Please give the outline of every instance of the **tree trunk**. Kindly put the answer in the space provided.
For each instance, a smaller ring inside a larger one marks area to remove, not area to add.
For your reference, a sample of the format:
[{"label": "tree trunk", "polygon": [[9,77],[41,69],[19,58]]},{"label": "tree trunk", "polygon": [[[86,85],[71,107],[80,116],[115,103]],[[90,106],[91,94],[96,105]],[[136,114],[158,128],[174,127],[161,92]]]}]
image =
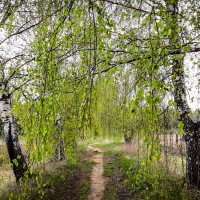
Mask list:
[{"label": "tree trunk", "polygon": [[55,152],[55,156],[57,160],[64,160],[65,158],[65,142],[62,136],[63,131],[64,127],[61,119],[59,119],[61,118],[57,119],[55,123],[57,130],[58,135],[57,140],[57,142]]},{"label": "tree trunk", "polygon": [[173,74],[175,78],[173,79],[174,91],[174,99],[177,105],[177,109],[180,114],[179,121],[181,121],[184,125],[183,129],[186,135],[185,134],[186,150],[186,161],[187,165],[186,168],[187,172],[187,176],[190,186],[193,187],[200,189],[200,123],[194,123],[190,117],[189,116],[189,109],[186,98],[186,88],[184,78],[184,69],[183,58],[174,58],[173,61]]},{"label": "tree trunk", "polygon": [[[200,122],[194,123],[189,116],[190,109],[187,103],[186,96],[186,89],[184,73],[184,55],[175,55],[171,57],[172,61],[172,81],[174,89],[174,100],[177,106],[177,110],[180,115],[178,120],[184,124],[183,129],[185,133],[186,149],[186,159],[187,167],[186,165],[187,177],[190,186],[196,188],[200,189]],[[167,0],[166,1],[168,16],[168,25],[170,29],[171,27],[172,33],[169,38],[169,42],[172,49],[177,47],[181,48],[178,19],[178,0],[169,1]]]},{"label": "tree trunk", "polygon": [[125,129],[126,132],[124,134],[124,139],[126,144],[129,144],[133,142],[133,139],[135,132],[132,128],[129,132],[126,130]]},{"label": "tree trunk", "polygon": [[56,149],[55,153],[56,155],[56,159],[59,160],[64,160],[65,158],[65,150],[64,145],[65,147],[64,140],[61,136],[58,136],[58,140]]},{"label": "tree trunk", "polygon": [[187,104],[186,95],[186,88],[183,74],[184,72],[183,62],[179,59],[180,60],[174,59],[173,68],[173,74],[175,75],[176,79],[173,80],[174,90],[174,99],[177,105],[178,112],[180,113],[179,121],[181,121],[184,125],[183,129],[186,135],[185,134],[186,150],[186,158],[187,168],[186,166],[188,180],[191,187],[200,188],[200,123],[194,123],[190,117],[189,116],[189,108]]},{"label": "tree trunk", "polygon": [[187,135],[186,139],[187,157],[187,176],[189,183],[192,187],[196,187],[196,188],[200,189],[200,133],[199,124],[194,123],[194,128],[193,126],[194,131],[191,135],[191,133]]},{"label": "tree trunk", "polygon": [[10,161],[13,165],[13,169],[15,177],[16,177],[16,181],[19,181],[20,178],[24,177],[25,173],[28,169],[25,159],[25,158],[21,150],[21,148],[18,140],[18,136],[16,130],[15,124],[14,117],[12,114],[11,95],[2,88],[3,90],[2,94],[0,94],[0,102],[1,114],[3,125],[3,131],[6,143],[7,149],[9,155]]}]

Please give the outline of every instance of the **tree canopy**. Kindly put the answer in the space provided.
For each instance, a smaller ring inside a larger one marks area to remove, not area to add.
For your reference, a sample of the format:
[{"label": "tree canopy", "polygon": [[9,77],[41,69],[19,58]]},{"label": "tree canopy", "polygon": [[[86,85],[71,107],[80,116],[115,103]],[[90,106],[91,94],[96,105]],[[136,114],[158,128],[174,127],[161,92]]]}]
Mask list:
[{"label": "tree canopy", "polygon": [[[78,141],[101,135],[123,135],[132,130],[145,135],[145,140],[151,150],[149,157],[160,157],[157,153],[158,147],[152,144],[152,136],[164,127],[176,127],[175,114],[178,119],[179,135],[187,134],[186,141],[188,152],[188,164],[191,168],[188,172],[188,177],[191,185],[199,187],[199,180],[192,176],[200,170],[193,160],[199,160],[200,152],[198,147],[200,122],[192,119],[188,95],[190,91],[186,84],[192,71],[196,71],[196,77],[193,83],[198,94],[199,82],[199,73],[200,29],[199,22],[200,14],[199,10],[200,5],[198,0],[134,0],[59,0],[55,1],[51,0],[3,0],[0,4],[0,79],[1,93],[0,98],[2,113],[1,117],[4,124],[4,135],[8,138],[7,143],[9,143],[9,128],[16,120],[23,130],[23,134],[27,136],[27,144],[30,151],[30,161],[42,160],[55,155],[57,147],[64,141],[64,152],[73,157],[73,150],[76,146]],[[161,120],[167,122],[163,116],[167,111],[171,117],[168,124],[162,125]],[[11,162],[16,159],[20,160],[17,154],[11,158]],[[191,68],[186,70],[189,61]],[[17,132],[13,127],[13,136]]]}]

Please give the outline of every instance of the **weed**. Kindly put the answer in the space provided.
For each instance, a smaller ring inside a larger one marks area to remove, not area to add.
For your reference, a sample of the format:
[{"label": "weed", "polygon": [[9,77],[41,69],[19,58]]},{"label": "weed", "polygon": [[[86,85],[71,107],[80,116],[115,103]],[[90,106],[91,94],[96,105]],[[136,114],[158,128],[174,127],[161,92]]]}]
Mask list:
[{"label": "weed", "polygon": [[[138,158],[133,156],[128,158],[123,152],[117,153],[114,151],[111,150],[104,152],[107,158],[105,162],[104,169],[104,176],[111,177],[113,178],[106,186],[105,192],[112,193],[113,200],[115,199],[126,198],[128,197],[124,197],[129,191],[130,195],[134,193],[135,194],[127,199],[140,199],[163,200],[178,200],[176,199],[189,200],[200,199],[198,193],[194,190],[188,189],[185,180],[182,176],[175,175],[166,170],[167,169],[160,165],[155,165],[152,161],[145,158]],[[123,183],[116,181],[117,179],[122,180]],[[106,199],[108,195],[105,193],[104,198]],[[128,187],[130,189],[124,189]]]},{"label": "weed", "polygon": [[[156,167],[156,166],[149,164],[147,160],[143,159],[140,160],[136,159],[129,159],[122,157],[121,156],[118,160],[118,164],[122,169],[125,176],[125,180],[126,184],[130,185],[140,198],[140,199],[163,200],[175,200],[179,199],[190,200],[194,199],[194,195],[192,194],[190,190],[188,190],[181,177],[175,176],[164,169]],[[188,194],[191,193],[189,196],[185,194]]]},{"label": "weed", "polygon": [[115,172],[113,172],[116,167],[116,163],[110,162],[106,163],[104,165],[104,171],[103,175],[107,177],[112,177],[114,173]]},{"label": "weed", "polygon": [[88,180],[84,180],[81,185],[80,193],[79,198],[79,200],[86,200],[90,191],[90,181]]},{"label": "weed", "polygon": [[82,163],[82,165],[85,165],[87,167],[91,167],[97,164],[95,163],[97,162],[91,161],[89,162]]}]

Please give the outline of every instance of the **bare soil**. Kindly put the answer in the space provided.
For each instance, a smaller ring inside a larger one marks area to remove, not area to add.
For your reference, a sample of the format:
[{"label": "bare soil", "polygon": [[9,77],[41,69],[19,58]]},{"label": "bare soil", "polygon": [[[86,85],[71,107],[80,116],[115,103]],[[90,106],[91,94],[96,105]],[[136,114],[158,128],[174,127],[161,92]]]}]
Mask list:
[{"label": "bare soil", "polygon": [[90,194],[88,198],[88,200],[100,200],[103,198],[105,187],[106,179],[103,175],[104,167],[104,163],[103,158],[102,149],[98,148],[95,148],[89,145],[88,147],[88,151],[92,151],[97,153],[96,154],[92,156],[91,161],[96,163],[93,168],[91,175],[91,189]]}]

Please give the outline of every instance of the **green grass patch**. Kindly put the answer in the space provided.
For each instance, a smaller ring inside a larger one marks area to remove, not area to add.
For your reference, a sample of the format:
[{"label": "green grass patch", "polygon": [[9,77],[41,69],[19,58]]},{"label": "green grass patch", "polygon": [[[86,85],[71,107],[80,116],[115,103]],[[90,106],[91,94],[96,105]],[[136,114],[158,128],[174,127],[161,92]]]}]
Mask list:
[{"label": "green grass patch", "polygon": [[91,161],[87,162],[81,164],[87,167],[92,167],[97,164],[95,163],[97,162]]},{"label": "green grass patch", "polygon": [[[134,194],[133,198],[137,199],[166,200],[175,200],[179,199],[184,200],[189,200],[200,199],[198,192],[194,190],[188,189],[187,184],[184,177],[182,177],[173,174],[166,170],[165,167],[155,165],[151,160],[143,159],[145,158],[140,159],[133,157],[128,158],[122,153],[117,153],[113,151],[107,151],[105,155],[106,159],[104,166],[104,176],[108,177],[112,177],[112,180],[106,188],[105,192],[110,193],[118,199],[118,194],[122,186],[122,193],[126,186],[130,188]],[[117,173],[120,171],[121,175],[120,176],[123,181],[123,186],[120,185],[115,179],[116,174],[115,170],[118,170]],[[106,197],[109,195],[105,194],[104,196]]]},{"label": "green grass patch", "polygon": [[106,149],[111,148],[115,148],[124,143],[104,143],[106,144],[103,143],[101,144],[93,144],[94,147],[99,148],[105,148]]},{"label": "green grass patch", "polygon": [[54,189],[60,187],[60,185],[65,184],[66,181],[69,175],[80,166],[76,163],[67,163],[60,168],[57,173],[52,173],[45,171],[40,171],[40,173],[35,175],[33,178],[26,180],[22,181],[20,186],[19,186],[12,191],[10,193],[9,197],[5,196],[1,199],[9,199],[7,198],[14,200],[22,199],[23,200],[28,199],[32,200],[33,199],[49,199],[50,194],[51,194]]},{"label": "green grass patch", "polygon": [[90,180],[84,180],[81,185],[80,193],[79,200],[86,200],[89,194],[90,190],[90,183],[91,185]]},{"label": "green grass patch", "polygon": [[114,174],[114,170],[116,167],[117,166],[116,163],[110,162],[106,163],[104,165],[104,171],[103,175],[107,177],[112,177]]},{"label": "green grass patch", "polygon": [[90,192],[91,184],[90,176],[92,171],[93,166],[96,165],[96,162],[90,161],[82,163],[81,164],[81,168],[82,178],[80,187],[79,198],[77,199],[83,200],[87,200],[87,198]]},{"label": "green grass patch", "polygon": [[[68,160],[60,162],[60,165],[58,162],[54,164],[53,163],[49,163],[52,169],[49,171],[41,170],[35,174],[33,178],[24,181],[19,185],[15,187],[9,189],[9,191],[0,197],[0,199],[11,199],[16,200],[21,199],[23,200],[28,199],[32,200],[37,199],[57,199],[57,195],[73,192],[75,188],[78,192],[80,188],[79,180],[82,175],[88,174],[88,178],[90,175],[92,166],[96,164],[95,162],[90,162],[80,163],[80,158],[86,155],[86,147],[81,147],[76,149],[76,160]],[[82,198],[83,200],[88,192],[90,183],[89,177],[86,182],[80,184],[84,186],[80,191],[81,200]],[[80,195],[77,191],[75,195]]]},{"label": "green grass patch", "polygon": [[106,154],[115,154],[117,151],[118,153],[121,152],[121,147],[123,143],[110,143],[108,144],[94,144],[92,145],[96,148],[101,148],[103,149],[103,153]]},{"label": "green grass patch", "polygon": [[157,167],[147,160],[143,159],[139,160],[135,158],[136,159],[128,159],[122,156],[118,160],[118,166],[122,169],[125,176],[125,183],[131,186],[136,193],[139,198],[140,199],[163,200],[175,200],[179,199],[186,200],[191,200],[196,199],[195,194],[188,189],[185,181],[182,177],[176,176],[170,173],[163,168],[159,168]]}]

